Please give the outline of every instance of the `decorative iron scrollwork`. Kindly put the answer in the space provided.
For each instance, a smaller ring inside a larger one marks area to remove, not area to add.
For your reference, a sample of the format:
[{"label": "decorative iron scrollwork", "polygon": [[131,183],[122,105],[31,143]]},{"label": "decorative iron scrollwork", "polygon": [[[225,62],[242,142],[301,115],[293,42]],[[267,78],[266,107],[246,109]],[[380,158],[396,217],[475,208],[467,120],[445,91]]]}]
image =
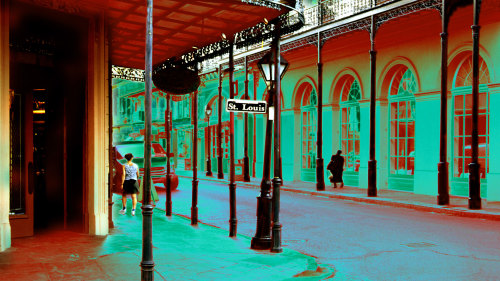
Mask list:
[{"label": "decorative iron scrollwork", "polygon": [[112,78],[116,78],[133,81],[144,82],[144,77],[145,73],[144,70],[124,67],[116,66],[113,65],[111,69],[112,71],[111,76]]},{"label": "decorative iron scrollwork", "polygon": [[[276,25],[280,24],[281,35],[285,35],[298,30],[304,25],[304,17],[302,13],[296,10],[294,10],[277,18],[268,24],[260,23],[252,27],[239,32],[234,35],[234,45],[238,48],[248,47],[268,39],[272,38]],[[191,68],[196,67],[200,62],[214,58],[228,53],[231,45],[229,40],[222,40],[209,45],[192,51],[183,55],[179,59],[175,58],[169,59],[159,64],[154,67],[155,70],[170,65],[182,65]]]},{"label": "decorative iron scrollwork", "polygon": [[241,2],[257,6],[261,6],[274,9],[280,10],[282,7],[282,6],[274,2],[267,0],[241,0]]}]

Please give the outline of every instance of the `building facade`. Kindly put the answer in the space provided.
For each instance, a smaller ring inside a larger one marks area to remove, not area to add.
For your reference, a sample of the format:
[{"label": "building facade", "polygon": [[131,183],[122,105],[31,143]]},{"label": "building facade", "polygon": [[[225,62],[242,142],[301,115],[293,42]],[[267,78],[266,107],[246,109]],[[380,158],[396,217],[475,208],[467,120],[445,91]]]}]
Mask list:
[{"label": "building facade", "polygon": [[[322,89],[323,93],[323,156],[327,164],[331,155],[341,149],[345,158],[344,177],[346,185],[367,189],[370,128],[370,28],[372,15],[376,21],[374,47],[376,52],[376,132],[377,188],[397,190],[437,196],[440,134],[441,36],[442,28],[441,1],[349,1],[337,0],[311,4],[305,9],[306,27],[295,34],[282,39],[281,53],[291,64],[281,83],[282,114],[281,141],[283,182],[315,182],[318,98],[318,52],[320,52],[323,69]],[[448,152],[450,195],[468,196],[468,165],[471,160],[472,91],[472,41],[473,5],[469,4],[458,7],[451,15],[448,28]],[[500,23],[498,19],[500,8],[495,0],[482,1],[480,17],[479,121],[478,120],[481,197],[491,201],[500,200],[500,190],[496,185],[500,175],[500,153],[497,139],[500,129],[496,121],[500,105],[499,94]],[[198,167],[204,171],[209,144],[213,172],[217,169],[216,129],[218,120],[219,73],[214,67],[227,67],[227,58],[221,58],[211,67],[207,65],[201,73],[203,82],[197,94],[199,131],[195,135],[199,146]],[[256,67],[256,62],[267,51],[266,42],[249,49],[236,50],[235,92],[238,98],[246,98],[245,81],[248,85],[248,99],[267,100],[267,88]],[[244,114],[235,114],[235,159],[242,159],[244,155],[244,137],[249,139],[250,176],[262,177],[266,114],[249,114],[249,135],[244,134]],[[194,95],[175,98],[173,102],[173,148],[177,169],[190,169],[191,147],[193,136],[190,104]],[[229,115],[223,107],[222,122],[223,157],[228,160],[227,147],[229,142],[224,133],[228,129]],[[222,77],[222,106],[229,95],[229,83],[227,77]],[[120,90],[116,106],[120,108],[129,101],[121,99],[136,92]],[[159,123],[164,122],[162,102],[157,100]],[[207,104],[213,108],[209,127],[204,111]],[[125,115],[116,115],[114,127],[120,126]],[[250,63],[246,77],[244,64],[245,56]],[[318,51],[318,34],[322,35]],[[224,174],[229,165],[224,164]]]}]

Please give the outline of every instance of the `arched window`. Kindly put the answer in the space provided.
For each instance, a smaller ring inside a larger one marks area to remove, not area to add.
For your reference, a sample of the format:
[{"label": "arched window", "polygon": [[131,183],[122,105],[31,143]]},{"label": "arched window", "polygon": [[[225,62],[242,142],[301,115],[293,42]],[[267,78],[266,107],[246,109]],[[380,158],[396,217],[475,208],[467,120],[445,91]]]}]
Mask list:
[{"label": "arched window", "polygon": [[191,97],[190,95],[186,95],[179,98],[173,96],[173,102],[174,100],[173,107],[173,120],[180,119],[190,118],[190,112],[191,110],[190,105]]},{"label": "arched window", "polygon": [[166,109],[166,95],[164,96],[160,96],[159,99],[159,118],[160,120],[164,120],[165,115],[164,113]]},{"label": "arched window", "polygon": [[[453,82],[453,157],[453,174],[455,178],[468,178],[469,174],[468,164],[470,164],[472,154],[471,149],[472,137],[471,138],[472,129],[472,56],[468,56],[459,64]],[[479,90],[478,134],[479,138],[478,161],[480,165],[480,176],[483,180],[489,171],[489,114],[490,110],[489,99],[489,94],[486,87],[480,85]],[[481,57],[479,63],[480,68],[479,73],[479,84],[485,84],[490,83],[489,79],[490,75],[486,64]]]},{"label": "arched window", "polygon": [[301,104],[301,165],[302,169],[301,178],[305,181],[315,181],[315,175],[314,170],[316,166],[316,143],[317,121],[316,113],[317,97],[316,92],[309,83],[303,93]]},{"label": "arched window", "polygon": [[156,99],[158,98],[154,97],[151,100],[151,104],[152,120],[154,120],[158,119],[158,115],[159,111],[157,107],[157,103]]},{"label": "arched window", "polygon": [[[412,176],[414,172],[415,146],[415,102],[414,93],[418,90],[416,80],[414,74],[407,67],[401,66],[394,75],[391,81],[388,98],[390,103],[389,124],[390,168],[390,174],[405,176]],[[414,187],[411,184],[411,189]]]},{"label": "arched window", "polygon": [[341,93],[341,101],[340,105],[341,109],[341,137],[340,139],[342,152],[345,156],[345,171],[358,172],[359,168],[360,158],[359,154],[360,150],[360,142],[359,138],[360,132],[360,107],[358,101],[361,97],[360,83],[351,76],[347,78],[342,86]]},{"label": "arched window", "polygon": [[130,98],[127,98],[126,101],[126,117],[129,123],[130,122],[132,121],[132,114],[133,112],[132,107],[132,103]]}]

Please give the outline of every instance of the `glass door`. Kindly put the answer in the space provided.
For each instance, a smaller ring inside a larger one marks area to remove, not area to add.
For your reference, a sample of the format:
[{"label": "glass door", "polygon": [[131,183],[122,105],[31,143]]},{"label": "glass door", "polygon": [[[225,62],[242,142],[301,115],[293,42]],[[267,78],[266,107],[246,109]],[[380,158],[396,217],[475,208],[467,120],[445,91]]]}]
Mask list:
[{"label": "glass door", "polygon": [[9,214],[12,238],[29,236],[33,236],[33,228],[34,224],[33,213],[34,203],[33,199],[34,195],[34,178],[35,174],[33,162],[33,115],[34,111],[33,94],[29,93],[22,95],[11,90],[10,95],[10,161],[9,169],[10,183],[10,209]]}]

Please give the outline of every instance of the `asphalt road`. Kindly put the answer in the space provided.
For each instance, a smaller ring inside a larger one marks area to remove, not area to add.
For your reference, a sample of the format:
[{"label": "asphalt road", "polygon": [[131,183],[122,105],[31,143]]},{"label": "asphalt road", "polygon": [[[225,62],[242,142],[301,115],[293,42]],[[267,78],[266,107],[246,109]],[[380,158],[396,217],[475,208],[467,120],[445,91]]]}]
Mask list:
[{"label": "asphalt road", "polygon": [[[282,192],[280,219],[283,226],[282,232],[283,246],[318,258],[318,263],[333,266],[337,272],[335,280],[500,280],[500,222],[450,216],[399,208],[382,206],[287,192]],[[229,230],[229,190],[227,185],[204,181],[200,181],[198,201],[199,221]],[[256,197],[259,193],[258,189],[238,187],[237,192],[237,205],[238,233],[252,237],[255,233],[256,223]],[[173,193],[173,213],[187,216],[191,215],[191,179],[180,178],[179,189]],[[160,201],[156,206],[165,209],[165,194],[160,192]]]}]

